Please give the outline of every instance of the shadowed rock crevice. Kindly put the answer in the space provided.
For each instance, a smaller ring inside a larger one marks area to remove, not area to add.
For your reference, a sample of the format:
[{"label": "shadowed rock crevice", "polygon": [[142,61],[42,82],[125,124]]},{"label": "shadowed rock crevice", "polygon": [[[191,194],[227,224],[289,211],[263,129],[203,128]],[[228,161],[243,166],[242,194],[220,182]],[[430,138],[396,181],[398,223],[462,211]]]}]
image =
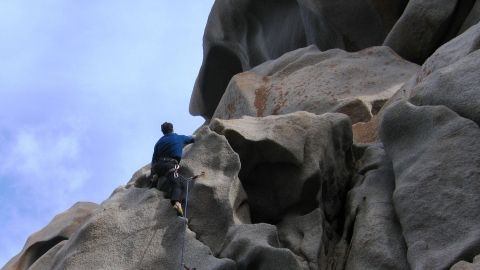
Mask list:
[{"label": "shadowed rock crevice", "polygon": [[205,66],[202,88],[206,90],[201,93],[201,99],[206,101],[205,107],[209,115],[213,114],[214,109],[220,100],[231,78],[236,74],[242,72],[242,65],[238,57],[234,53],[224,46],[213,46],[208,52],[206,58],[208,65]]},{"label": "shadowed rock crevice", "polygon": [[456,37],[457,35],[461,34],[461,28],[471,11],[475,4],[476,0],[464,0],[458,2],[452,15],[449,23],[450,27],[449,31],[445,33],[445,35],[442,41],[438,46],[439,47],[445,43]]},{"label": "shadowed rock crevice", "polygon": [[[338,216],[338,210],[343,208],[341,191],[348,183],[349,174],[337,169],[333,166],[344,166],[345,171],[351,170],[352,163],[351,150],[347,148],[345,138],[335,136],[345,132],[344,128],[349,128],[349,126],[338,125],[334,120],[330,126],[325,125],[329,121],[321,123],[326,118],[319,116],[318,125],[324,125],[326,131],[315,133],[321,127],[311,126],[316,120],[314,115],[302,113],[278,117],[277,124],[262,125],[264,118],[252,118],[226,121],[222,120],[214,120],[210,126],[215,131],[226,136],[233,149],[239,154],[242,165],[239,177],[247,193],[253,222],[267,222],[273,224],[279,222],[287,209],[294,209],[303,213],[308,213],[317,207],[320,200],[329,221],[337,220]],[[308,147],[314,145],[322,152],[317,153]],[[265,131],[259,134],[256,127]],[[332,153],[340,153],[333,159]],[[321,144],[313,140],[322,140]],[[306,159],[310,160],[305,164]]]},{"label": "shadowed rock crevice", "polygon": [[[246,33],[247,49],[249,63],[249,67],[254,67],[268,60],[277,58],[286,52],[294,50],[307,45],[303,21],[297,1],[287,0],[263,0],[259,1],[249,1],[245,14],[245,21],[247,25]],[[275,19],[273,18],[281,18],[281,20]]]},{"label": "shadowed rock crevice", "polygon": [[33,264],[42,256],[59,243],[63,241],[69,239],[62,236],[57,236],[48,240],[36,242],[25,251],[23,255],[19,259],[21,262],[18,267],[19,270],[27,269]]},{"label": "shadowed rock crevice", "polygon": [[[286,215],[306,215],[319,207],[319,202],[317,196],[321,188],[320,175],[315,175],[305,180],[303,186],[299,191],[298,183],[292,180],[299,175],[301,168],[295,165],[287,163],[259,163],[248,171],[241,170],[239,178],[248,196],[248,204],[250,208],[252,223],[261,223],[278,224]],[[292,204],[285,204],[285,201],[289,201],[292,194],[298,194],[303,199]],[[326,194],[322,196],[326,199]],[[327,193],[327,190],[322,193]]]},{"label": "shadowed rock crevice", "polygon": [[292,193],[295,194],[297,188],[295,181],[287,181],[295,178],[298,173],[299,169],[292,164],[284,163],[259,163],[248,172],[241,172],[239,177],[247,194],[253,223],[263,223],[276,224],[281,220],[286,210],[294,206],[286,205],[285,201],[289,198]]},{"label": "shadowed rock crevice", "polygon": [[318,262],[335,257],[334,248],[342,233],[344,220],[343,213],[346,189],[349,185],[353,161],[351,146],[351,123],[346,116],[339,114],[326,114],[320,116],[304,112],[279,116],[271,116],[262,118],[246,117],[241,119],[227,120],[214,119],[211,123],[210,128],[226,137],[232,147],[239,155],[242,166],[239,177],[247,195],[253,223],[261,225],[266,223],[277,226],[281,247],[288,249],[296,255],[298,263],[307,265],[311,269],[323,269]]},{"label": "shadowed rock crevice", "polygon": [[382,108],[384,106],[388,99],[378,99],[380,100],[375,100],[372,102],[372,106],[371,111],[372,115],[377,115]]},{"label": "shadowed rock crevice", "polygon": [[381,144],[368,145],[358,163],[357,172],[352,181],[353,187],[348,193],[346,202],[345,225],[343,236],[338,247],[345,250],[344,259],[338,258],[345,263],[344,269],[396,269],[400,270],[409,269],[406,254],[407,250],[400,225],[396,216],[392,199],[392,195],[395,187],[392,165]]}]

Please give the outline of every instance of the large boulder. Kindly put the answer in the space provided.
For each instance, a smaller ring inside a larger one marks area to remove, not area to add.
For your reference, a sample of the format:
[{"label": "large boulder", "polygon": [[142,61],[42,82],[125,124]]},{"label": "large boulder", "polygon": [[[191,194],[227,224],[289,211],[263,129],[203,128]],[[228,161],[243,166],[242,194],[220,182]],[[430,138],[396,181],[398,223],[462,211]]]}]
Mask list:
[{"label": "large boulder", "polygon": [[414,83],[420,83],[426,79],[431,74],[436,71],[451,65],[472,53],[480,49],[480,24],[476,24],[457,37],[446,43],[435,51],[425,62],[416,76],[415,75]]},{"label": "large boulder", "polygon": [[239,176],[247,195],[253,223],[267,223],[276,225],[282,247],[287,248],[300,259],[301,265],[306,264],[309,269],[326,269],[334,256],[334,247],[340,236],[337,232],[343,229],[343,208],[346,190],[353,168],[351,123],[348,117],[342,114],[329,114],[317,115],[306,112],[298,112],[290,114],[264,117],[246,117],[229,120],[214,119],[210,124],[211,129],[225,136],[234,150],[239,154],[242,166]]},{"label": "large boulder", "polygon": [[217,0],[214,4],[208,20],[203,39],[204,59],[192,95],[190,106],[190,112],[194,115],[200,115],[210,119],[231,77],[237,73],[248,70],[266,61],[280,57],[284,53],[313,44],[322,50],[338,48],[354,51],[381,44],[392,26],[401,14],[406,4],[407,0],[381,1],[376,0],[370,1],[346,0],[339,1],[317,0],[284,0],[280,1],[268,0],[241,0],[235,1]]},{"label": "large boulder", "polygon": [[[1,269],[4,270],[15,270],[38,269],[49,269],[52,262],[52,258],[58,251],[61,246],[86,222],[99,207],[96,203],[79,202],[64,212],[54,217],[54,218],[46,227],[30,236],[27,241],[22,251]],[[43,265],[43,268],[38,268],[31,265]]]},{"label": "large boulder", "polygon": [[391,31],[385,40],[384,45],[391,47],[404,58],[417,63],[422,63],[426,59],[443,43],[445,38],[450,33],[452,27],[461,27],[452,23],[455,11],[459,8],[460,2],[473,2],[471,1],[445,0],[430,1],[418,0],[410,0],[404,12]]},{"label": "large boulder", "polygon": [[462,34],[442,46],[430,57],[425,61],[420,70],[393,95],[378,114],[378,118],[381,119],[384,111],[392,104],[402,100],[407,100],[416,105],[445,105],[462,116],[480,123],[479,105],[478,76],[479,78],[478,65],[480,57],[480,24],[477,24]]},{"label": "large boulder", "polygon": [[321,52],[314,45],[287,53],[276,60],[266,62],[247,72],[235,75],[230,82],[212,117],[226,119],[239,118],[244,115],[255,116],[261,116],[285,114],[297,111],[307,111],[317,114],[322,114],[328,112],[340,112],[349,115],[353,123],[360,122],[368,122],[375,113],[379,111],[384,102],[388,99],[413,75],[417,72],[418,66],[402,59],[387,47],[374,47],[354,53],[350,53],[337,49]]},{"label": "large boulder", "polygon": [[[207,127],[203,127],[196,132],[196,142],[185,148],[181,164],[180,174],[188,176],[203,172],[206,174],[190,182],[188,208],[189,226],[195,233],[197,238],[207,245],[215,255],[222,246],[226,234],[230,226],[251,222],[249,208],[246,195],[238,176],[240,169],[240,160],[238,155],[231,147],[225,137],[212,131]],[[150,173],[149,166],[145,166],[132,176],[128,186],[145,186]]]},{"label": "large boulder", "polygon": [[380,128],[380,137],[392,162],[395,178],[395,188],[393,200],[408,250],[407,256],[411,269],[446,269],[460,260],[469,260],[480,253],[480,209],[478,205],[480,198],[480,140],[480,127],[474,122],[461,116],[444,106],[415,106],[403,100],[393,104],[386,109]]},{"label": "large boulder", "polygon": [[442,105],[446,106],[457,113],[461,116],[473,120],[480,126],[480,80],[477,79],[480,78],[480,51],[479,49],[451,65],[445,68],[440,69],[430,75],[413,89],[412,94],[409,100],[412,103],[419,106],[426,105]]},{"label": "large boulder", "polygon": [[251,223],[249,207],[246,194],[238,176],[240,171],[240,159],[237,153],[234,152],[226,138],[212,131],[208,127],[204,127],[196,133],[196,142],[187,149],[181,163],[184,169],[183,173],[187,175],[204,171],[206,176],[198,178],[192,186],[189,202],[188,214],[190,218],[189,223],[190,227],[196,234],[197,238],[210,247],[215,255],[219,252],[229,228],[236,224]]},{"label": "large boulder", "polygon": [[284,0],[280,1],[266,0],[244,0],[236,1],[216,0],[207,23],[203,40],[204,57],[202,65],[194,87],[190,103],[190,112],[194,115],[200,115],[210,120],[230,80],[235,74],[247,71],[264,62],[275,59],[288,52],[314,44],[322,51],[337,48],[349,51],[357,51],[370,47],[384,45],[390,47],[405,59],[421,64],[440,46],[463,32],[480,20],[480,4],[472,0],[459,1],[455,0],[428,1],[420,0],[407,1],[403,0],[386,1],[374,0],[344,0],[340,1],[318,0]]},{"label": "large boulder", "polygon": [[343,194],[351,174],[352,163],[351,148],[352,143],[351,124],[348,117],[342,114],[325,114],[320,116],[306,112],[297,112],[287,115],[271,116],[262,118],[246,117],[240,119],[226,120],[214,119],[210,125],[211,129],[225,136],[234,150],[239,154],[242,166],[240,173],[240,179],[247,194],[253,222],[266,222],[274,224],[281,220],[286,214],[306,214],[318,207],[324,210],[329,221],[334,222],[342,210],[343,200]]}]

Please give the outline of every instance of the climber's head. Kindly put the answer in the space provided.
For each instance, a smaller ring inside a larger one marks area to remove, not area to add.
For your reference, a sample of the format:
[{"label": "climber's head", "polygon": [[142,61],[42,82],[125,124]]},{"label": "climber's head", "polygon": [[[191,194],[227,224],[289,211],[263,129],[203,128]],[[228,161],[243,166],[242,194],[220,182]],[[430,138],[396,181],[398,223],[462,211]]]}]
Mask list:
[{"label": "climber's head", "polygon": [[173,132],[173,124],[168,122],[164,122],[161,126],[162,133],[165,135]]}]

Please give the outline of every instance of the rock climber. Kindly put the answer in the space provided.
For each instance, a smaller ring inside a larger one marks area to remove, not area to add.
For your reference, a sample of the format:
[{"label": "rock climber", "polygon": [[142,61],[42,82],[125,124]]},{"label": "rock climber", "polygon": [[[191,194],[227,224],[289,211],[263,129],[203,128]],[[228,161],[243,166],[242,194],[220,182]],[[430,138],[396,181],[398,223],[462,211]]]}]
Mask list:
[{"label": "rock climber", "polygon": [[[151,165],[152,186],[157,186],[158,189],[169,193],[172,206],[177,211],[180,216],[183,216],[182,201],[183,197],[182,197],[185,186],[185,182],[182,176],[178,174],[179,163],[182,157],[183,147],[194,142],[194,136],[179,135],[173,132],[173,123],[166,122],[161,125],[163,136],[159,139],[155,145]],[[166,181],[162,184],[158,179],[163,176],[166,176]]]}]

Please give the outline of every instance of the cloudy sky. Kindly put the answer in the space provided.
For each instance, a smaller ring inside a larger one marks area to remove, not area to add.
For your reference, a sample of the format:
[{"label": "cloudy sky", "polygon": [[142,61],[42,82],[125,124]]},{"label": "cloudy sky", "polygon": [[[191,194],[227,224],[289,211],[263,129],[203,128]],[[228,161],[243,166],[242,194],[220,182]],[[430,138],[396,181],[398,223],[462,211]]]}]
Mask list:
[{"label": "cloudy sky", "polygon": [[17,0],[0,0],[0,267],[21,250],[28,236],[46,225],[54,216],[79,201],[102,202],[118,186],[126,183],[135,171],[150,161],[153,146],[160,135],[160,124],[167,120],[173,122],[177,133],[191,134],[204,120],[188,115],[188,105],[192,88],[202,60],[202,35],[213,0],[143,0],[129,1],[107,0],[94,1],[50,0],[37,1]]}]

